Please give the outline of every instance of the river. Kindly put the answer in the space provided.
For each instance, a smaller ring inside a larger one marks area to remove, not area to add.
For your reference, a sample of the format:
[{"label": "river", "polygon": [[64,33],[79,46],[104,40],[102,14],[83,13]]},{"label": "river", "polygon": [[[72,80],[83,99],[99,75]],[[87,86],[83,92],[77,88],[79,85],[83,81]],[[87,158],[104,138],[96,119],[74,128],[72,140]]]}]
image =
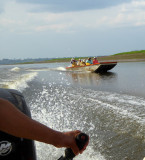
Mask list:
[{"label": "river", "polygon": [[[106,74],[99,74],[87,72],[67,71],[64,68],[70,64],[68,63],[31,64],[27,65],[0,65],[0,88],[7,88],[16,89],[22,92],[31,111],[32,118],[54,129],[61,131],[66,131],[78,129],[86,133],[90,136],[90,142],[88,147],[84,153],[75,158],[79,160],[142,160],[145,155],[145,76],[145,62],[130,62],[126,63],[118,63],[116,67]],[[56,160],[64,153],[64,149],[59,149],[47,144],[36,142],[37,154],[38,160]]]}]

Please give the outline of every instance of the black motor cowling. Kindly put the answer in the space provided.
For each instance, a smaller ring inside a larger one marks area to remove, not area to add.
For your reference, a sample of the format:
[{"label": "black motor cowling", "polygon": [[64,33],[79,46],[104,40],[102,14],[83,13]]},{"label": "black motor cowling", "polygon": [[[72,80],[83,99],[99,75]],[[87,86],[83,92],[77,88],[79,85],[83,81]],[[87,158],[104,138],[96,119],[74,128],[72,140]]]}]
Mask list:
[{"label": "black motor cowling", "polygon": [[[1,131],[0,132],[0,160],[36,160],[36,155],[34,141],[22,138],[19,138],[8,134]],[[0,88],[0,98],[2,98],[7,100],[13,104],[22,112],[29,117],[31,117],[31,114],[29,109],[22,94],[16,90],[8,89],[4,89]],[[8,118],[10,117],[6,117],[4,118]]]}]

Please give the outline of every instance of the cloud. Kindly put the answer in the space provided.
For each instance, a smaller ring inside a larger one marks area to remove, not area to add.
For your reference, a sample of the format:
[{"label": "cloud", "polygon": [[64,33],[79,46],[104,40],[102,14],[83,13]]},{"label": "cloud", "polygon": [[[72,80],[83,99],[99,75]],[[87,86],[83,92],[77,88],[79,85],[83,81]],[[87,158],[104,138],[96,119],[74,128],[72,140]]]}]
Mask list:
[{"label": "cloud", "polygon": [[[3,14],[0,18],[1,31],[8,30],[12,32],[18,33],[18,32],[22,33],[43,32],[47,33],[50,32],[74,33],[82,31],[87,31],[102,30],[113,28],[130,27],[137,27],[144,26],[145,24],[145,0],[137,1],[139,0],[135,0],[130,3],[123,3],[119,5],[110,7],[108,8],[101,9],[97,9],[67,12],[54,13],[48,12],[29,12],[29,10],[31,10],[40,6],[39,4],[35,5],[27,3],[26,4],[22,3],[18,3],[15,1],[9,1],[5,7],[5,14]],[[37,4],[39,2],[40,4],[40,1],[36,0]],[[47,5],[49,0],[47,2],[47,4],[45,0],[45,2]],[[31,3],[32,0],[30,0]]]},{"label": "cloud", "polygon": [[99,9],[107,8],[109,7],[118,5],[123,3],[127,3],[133,0],[70,0],[72,1],[66,0],[16,0],[17,2],[26,3],[38,4],[39,6],[32,10],[30,11],[37,12],[41,12],[45,11],[57,13],[55,12],[65,12],[80,11],[84,10]]},{"label": "cloud", "polygon": [[0,7],[0,14],[4,11],[2,7]]},{"label": "cloud", "polygon": [[0,15],[3,11],[4,13],[4,2],[2,1],[0,1]]}]

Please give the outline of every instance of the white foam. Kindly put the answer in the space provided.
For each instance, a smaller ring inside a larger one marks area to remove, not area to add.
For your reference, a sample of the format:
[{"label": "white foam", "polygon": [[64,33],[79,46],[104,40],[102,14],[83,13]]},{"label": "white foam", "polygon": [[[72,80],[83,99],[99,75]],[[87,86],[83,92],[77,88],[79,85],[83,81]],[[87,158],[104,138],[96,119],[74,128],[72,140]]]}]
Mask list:
[{"label": "white foam", "polygon": [[56,70],[62,71],[66,71],[67,70],[63,67],[57,67]]},{"label": "white foam", "polygon": [[[32,111],[31,111],[33,119],[37,120],[42,123],[51,128],[62,131],[70,131],[72,128],[71,123],[72,123],[76,126],[77,126],[77,120],[72,122],[70,121],[72,120],[67,118],[72,117],[69,115],[70,113],[71,108],[67,107],[68,103],[71,103],[67,99],[67,95],[68,93],[64,88],[60,90],[56,87],[55,89],[54,86],[50,84],[49,87],[50,87],[49,91],[47,87],[43,86],[43,89],[39,94],[38,96],[34,101],[33,103],[32,100],[30,106],[32,107]],[[37,154],[37,156],[38,160],[52,160],[57,159],[64,154],[64,149],[56,148],[50,145],[38,142],[36,142]],[[87,159],[90,160],[105,160],[104,156],[99,153],[99,151],[94,151],[93,146],[92,148],[92,143],[89,143],[89,145],[85,151],[84,152],[84,153],[76,157],[76,159],[81,160]],[[91,130],[93,130],[95,126],[92,123],[91,127]],[[77,129],[81,130],[82,128],[78,126]],[[51,91],[51,88],[56,91],[54,92]],[[66,99],[62,99],[62,97],[66,97]],[[58,98],[57,100],[56,102],[56,97]],[[73,99],[72,103],[74,103]]]},{"label": "white foam", "polygon": [[30,73],[21,75],[15,79],[4,83],[3,87],[5,88],[16,89],[20,90],[21,91],[28,87],[27,81],[28,82],[32,80],[37,76],[37,72],[32,72],[34,73]]},{"label": "white foam", "polygon": [[13,71],[17,72],[21,69],[19,67],[15,67],[10,70]]},{"label": "white foam", "polygon": [[52,71],[50,70],[55,71],[65,71],[67,70],[63,67],[58,67],[56,68],[42,68],[38,69],[40,68],[36,69],[26,69],[29,71]]},{"label": "white foam", "polygon": [[[40,160],[49,160],[47,159],[52,160],[59,159],[63,154],[64,156],[64,149],[58,148],[56,148],[47,144],[42,143],[38,142],[36,142],[37,155],[37,159]],[[100,153],[93,150],[91,146],[88,146],[86,150],[82,153],[84,154],[81,154],[75,157],[74,159],[81,160],[106,160]]]}]

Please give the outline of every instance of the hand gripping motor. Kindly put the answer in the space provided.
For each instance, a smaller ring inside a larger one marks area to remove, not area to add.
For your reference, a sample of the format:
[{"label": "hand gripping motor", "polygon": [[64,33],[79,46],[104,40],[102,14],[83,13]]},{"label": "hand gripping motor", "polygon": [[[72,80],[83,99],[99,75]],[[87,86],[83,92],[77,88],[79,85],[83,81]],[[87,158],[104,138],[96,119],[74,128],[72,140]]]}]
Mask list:
[{"label": "hand gripping motor", "polygon": [[[79,149],[79,150],[83,149],[84,145],[85,146],[89,139],[88,135],[87,135],[84,133],[80,133],[80,134],[76,136],[75,141],[76,139],[76,143]],[[58,160],[74,160],[72,159],[76,156],[75,155],[72,150],[71,148],[67,148],[66,150],[65,148],[65,155],[60,157]]]}]

